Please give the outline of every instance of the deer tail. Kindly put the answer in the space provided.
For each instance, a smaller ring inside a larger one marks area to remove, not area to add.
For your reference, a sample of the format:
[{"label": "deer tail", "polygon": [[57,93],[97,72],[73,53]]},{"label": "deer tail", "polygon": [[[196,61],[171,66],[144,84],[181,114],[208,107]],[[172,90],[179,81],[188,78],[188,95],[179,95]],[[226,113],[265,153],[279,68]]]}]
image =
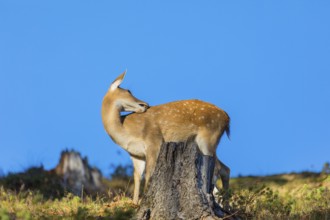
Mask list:
[{"label": "deer tail", "polygon": [[228,119],[225,129],[226,134],[229,140],[230,140],[230,119],[229,115],[225,112],[228,118]]}]

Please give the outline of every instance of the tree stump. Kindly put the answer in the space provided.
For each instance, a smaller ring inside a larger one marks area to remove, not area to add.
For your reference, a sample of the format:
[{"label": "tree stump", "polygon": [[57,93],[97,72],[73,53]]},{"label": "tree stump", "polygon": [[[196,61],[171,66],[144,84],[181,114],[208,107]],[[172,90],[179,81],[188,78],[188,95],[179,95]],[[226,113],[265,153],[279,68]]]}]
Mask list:
[{"label": "tree stump", "polygon": [[158,220],[185,219],[189,220],[198,219],[217,219],[224,216],[222,209],[214,200],[212,193],[212,180],[214,165],[214,158],[209,156],[202,155],[197,145],[194,141],[190,140],[185,143],[164,143],[161,147],[156,166],[147,190],[141,202],[140,207],[135,218],[146,220]]}]

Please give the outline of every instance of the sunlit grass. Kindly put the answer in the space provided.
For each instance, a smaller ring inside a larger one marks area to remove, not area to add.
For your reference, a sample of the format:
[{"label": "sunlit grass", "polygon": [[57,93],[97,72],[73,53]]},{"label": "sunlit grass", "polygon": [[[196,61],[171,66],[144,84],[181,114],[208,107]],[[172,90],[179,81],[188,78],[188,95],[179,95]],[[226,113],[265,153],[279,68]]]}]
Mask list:
[{"label": "sunlit grass", "polygon": [[[247,177],[235,178],[231,180],[230,204],[232,209],[231,211],[242,219],[306,219],[313,220],[323,219],[325,220],[330,219],[330,177],[326,174],[304,173],[300,174],[293,174],[277,175],[265,177]],[[221,201],[221,196],[219,198]]]},{"label": "sunlit grass", "polygon": [[131,199],[123,195],[116,197],[112,200],[100,197],[92,198],[87,196],[83,199],[70,193],[60,199],[56,199],[52,200],[43,198],[41,194],[33,192],[17,193],[6,190],[2,187],[0,189],[0,219],[76,219],[130,219],[133,215],[136,208]]},{"label": "sunlit grass", "polygon": [[[12,174],[0,180],[0,220],[13,219],[96,219],[131,219],[139,206],[134,205],[130,197],[131,190],[133,184],[131,178],[104,180],[104,183],[110,188],[106,195],[91,195],[76,196],[69,192],[64,191],[60,194],[56,193],[61,189],[55,189],[59,186],[53,181],[43,179],[50,178],[48,174],[44,176],[40,175],[36,176],[31,175],[31,170],[28,170],[27,175],[19,174],[16,175]],[[262,177],[245,177],[233,178],[231,182],[230,199],[231,213],[242,219],[305,219],[312,220],[325,219],[330,219],[330,177],[328,174],[308,173],[302,173],[298,174],[287,174]],[[216,196],[221,202],[221,192],[220,196]],[[29,184],[34,187],[27,188]],[[16,188],[11,186],[17,184]],[[56,196],[51,195],[55,192]]]}]

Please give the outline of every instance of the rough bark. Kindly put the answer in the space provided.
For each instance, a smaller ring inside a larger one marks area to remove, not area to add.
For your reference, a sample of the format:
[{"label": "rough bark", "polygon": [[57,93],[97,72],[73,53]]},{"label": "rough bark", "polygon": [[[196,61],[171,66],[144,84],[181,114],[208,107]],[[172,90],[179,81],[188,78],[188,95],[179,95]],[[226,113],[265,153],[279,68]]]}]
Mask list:
[{"label": "rough bark", "polygon": [[161,148],[156,167],[147,190],[141,202],[141,204],[136,216],[137,219],[149,220],[176,219],[218,219],[223,216],[220,206],[214,200],[212,193],[212,178],[214,166],[214,158],[209,156],[205,156],[201,154],[196,143],[191,140],[186,143],[164,143]]}]

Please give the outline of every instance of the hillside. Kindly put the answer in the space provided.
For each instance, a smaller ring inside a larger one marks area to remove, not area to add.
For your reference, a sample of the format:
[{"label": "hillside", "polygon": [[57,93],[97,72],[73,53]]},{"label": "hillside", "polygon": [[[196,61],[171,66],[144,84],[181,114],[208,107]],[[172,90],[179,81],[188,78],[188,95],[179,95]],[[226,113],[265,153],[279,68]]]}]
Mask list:
[{"label": "hillside", "polygon": [[231,179],[231,205],[235,213],[245,219],[330,219],[330,176],[326,174],[306,172],[300,173],[282,174],[267,176],[251,176],[235,178]]},{"label": "hillside", "polygon": [[[0,219],[117,219],[130,219],[133,215],[137,207],[132,202],[130,198],[130,189],[133,181],[127,176],[122,178],[117,176],[111,180],[107,179],[103,180],[106,186],[111,186],[113,189],[108,189],[106,193],[101,195],[88,195],[84,194],[76,196],[69,192],[61,191],[52,179],[48,174],[42,177],[42,173],[39,169],[39,176],[31,176],[31,169],[26,172],[18,174],[11,174],[0,179]],[[330,219],[330,176],[326,174],[304,172],[258,177],[260,176],[252,176],[233,178],[231,181],[231,192],[230,192],[232,212],[235,216],[243,219]],[[22,185],[24,181],[29,181],[29,184],[39,184],[38,187],[27,188],[27,185],[21,186],[17,185],[20,180]],[[221,192],[216,197],[221,203],[221,194],[225,192]],[[12,181],[16,186],[9,187]],[[45,182],[40,180],[47,178]],[[50,193],[56,193],[52,197]]]}]

